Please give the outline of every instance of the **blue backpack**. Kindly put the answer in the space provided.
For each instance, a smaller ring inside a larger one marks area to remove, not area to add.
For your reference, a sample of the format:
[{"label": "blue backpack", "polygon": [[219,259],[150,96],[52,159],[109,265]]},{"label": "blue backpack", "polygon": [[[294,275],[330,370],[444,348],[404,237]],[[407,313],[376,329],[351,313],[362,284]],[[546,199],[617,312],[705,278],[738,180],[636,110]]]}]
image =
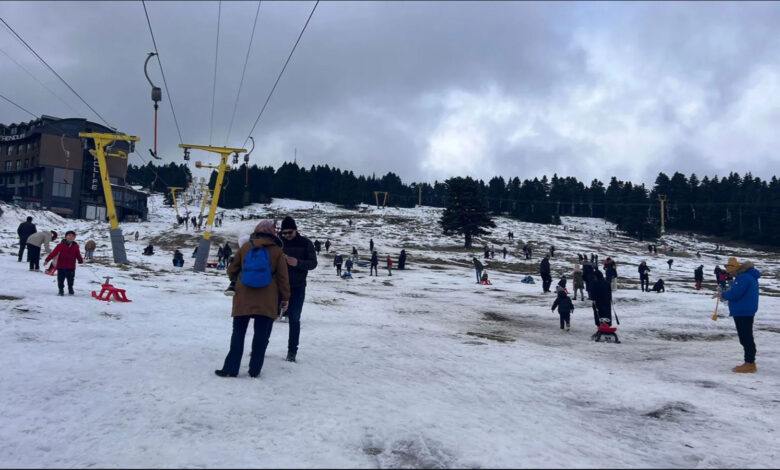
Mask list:
[{"label": "blue backpack", "polygon": [[253,247],[247,254],[243,264],[241,281],[245,286],[253,288],[262,288],[268,286],[272,279],[272,275],[268,250],[264,247],[261,248]]}]

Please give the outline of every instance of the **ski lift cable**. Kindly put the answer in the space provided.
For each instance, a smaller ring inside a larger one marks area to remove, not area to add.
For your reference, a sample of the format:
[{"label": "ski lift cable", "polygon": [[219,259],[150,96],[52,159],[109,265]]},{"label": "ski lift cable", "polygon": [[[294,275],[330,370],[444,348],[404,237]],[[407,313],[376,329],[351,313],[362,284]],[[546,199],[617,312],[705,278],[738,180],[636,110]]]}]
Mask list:
[{"label": "ski lift cable", "polygon": [[160,66],[161,74],[173,117],[174,121],[180,141],[183,145],[183,140],[182,135],[172,100],[172,99],[164,72],[156,42],[147,9],[144,0],[141,0],[144,10],[151,37],[156,55],[159,66]]},{"label": "ski lift cable", "polygon": [[224,146],[226,146],[229,140],[237,109],[247,66],[255,32],[261,4],[261,0],[258,0],[257,4],[257,8],[252,31],[250,37],[249,45],[247,51],[237,94],[229,126],[229,129],[226,137]]},{"label": "ski lift cable", "polygon": [[36,120],[39,116],[34,114],[25,108],[18,104],[1,94],[0,93],[0,98],[1,98],[7,101],[16,107],[29,114],[35,118]]},{"label": "ski lift cable", "polygon": [[26,68],[14,59],[6,52],[0,48],[0,53],[4,54],[7,58],[20,68],[38,83],[45,89],[69,108],[76,115],[80,114],[72,106],[61,97],[47,86],[31,72]]},{"label": "ski lift cable", "polygon": [[217,30],[216,39],[215,58],[214,69],[213,84],[212,95],[211,118],[210,127],[209,146],[213,145],[212,144],[214,114],[215,102],[216,84],[218,65],[219,37],[221,17],[221,0],[218,3],[218,13]]},{"label": "ski lift cable", "polygon": [[316,0],[316,1],[289,55],[277,78],[256,119],[247,137],[241,147],[245,147],[249,140],[249,136],[251,136],[270,100],[277,86],[297,47],[318,5],[320,0]]},{"label": "ski lift cable", "polygon": [[53,73],[80,99],[83,103],[111,129],[115,129],[88,103],[44,60],[9,24],[0,16],[0,20],[11,33],[22,42],[33,55],[37,58]]}]

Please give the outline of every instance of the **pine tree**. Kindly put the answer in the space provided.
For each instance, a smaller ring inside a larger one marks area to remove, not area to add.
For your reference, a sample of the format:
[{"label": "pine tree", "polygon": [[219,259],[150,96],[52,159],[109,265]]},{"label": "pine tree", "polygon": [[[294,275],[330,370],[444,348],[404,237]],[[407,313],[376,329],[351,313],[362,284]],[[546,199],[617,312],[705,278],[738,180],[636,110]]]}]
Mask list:
[{"label": "pine tree", "polygon": [[483,228],[486,227],[494,228],[495,224],[488,215],[488,208],[481,193],[479,183],[470,177],[464,178],[459,177],[448,179],[445,183],[448,190],[448,200],[447,205],[439,222],[445,235],[454,232],[465,236],[465,247],[469,249],[472,245],[472,236],[477,235],[485,235],[491,233]]}]

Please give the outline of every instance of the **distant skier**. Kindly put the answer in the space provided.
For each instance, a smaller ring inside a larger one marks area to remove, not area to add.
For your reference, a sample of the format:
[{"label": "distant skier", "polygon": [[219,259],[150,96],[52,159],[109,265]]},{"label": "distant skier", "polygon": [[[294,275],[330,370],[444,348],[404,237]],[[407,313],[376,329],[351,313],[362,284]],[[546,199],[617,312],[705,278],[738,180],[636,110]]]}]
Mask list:
[{"label": "distant skier", "polygon": [[565,325],[566,331],[570,331],[570,316],[574,309],[574,305],[564,289],[558,291],[555,301],[553,302],[551,310],[554,312],[557,307],[560,320],[560,329],[563,330]]},{"label": "distant skier", "polygon": [[649,275],[650,269],[647,265],[645,261],[642,261],[639,266],[638,270],[640,278],[641,290],[645,292],[649,291]]},{"label": "distant skier", "polygon": [[704,277],[703,272],[703,265],[700,265],[699,267],[695,269],[694,274],[694,275],[696,290],[700,290],[703,280]]},{"label": "distant skier", "polygon": [[483,264],[476,258],[478,257],[473,257],[472,261],[475,268],[476,274],[477,283],[480,283],[481,279],[482,272],[484,268]]}]

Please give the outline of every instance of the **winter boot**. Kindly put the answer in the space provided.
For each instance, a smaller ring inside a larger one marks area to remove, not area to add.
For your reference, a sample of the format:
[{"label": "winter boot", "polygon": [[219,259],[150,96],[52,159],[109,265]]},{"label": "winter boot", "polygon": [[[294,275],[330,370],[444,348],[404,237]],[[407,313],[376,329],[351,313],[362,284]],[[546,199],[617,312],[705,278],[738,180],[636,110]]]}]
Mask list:
[{"label": "winter boot", "polygon": [[225,289],[224,294],[224,295],[229,296],[235,296],[236,292],[235,287],[235,282],[231,282],[229,286]]},{"label": "winter boot", "polygon": [[570,324],[568,323],[566,323],[566,331],[570,331]]},{"label": "winter boot", "polygon": [[214,372],[217,376],[224,377],[237,377],[237,374],[230,374],[223,370],[219,369],[217,370],[214,371]]},{"label": "winter boot", "polygon": [[292,362],[296,362],[296,353],[288,352],[286,359],[287,361]]},{"label": "winter boot", "polygon": [[70,295],[74,295],[75,293],[73,288],[69,288],[68,290],[68,294]]},{"label": "winter boot", "polygon": [[753,373],[757,372],[757,368],[755,363],[748,363],[746,362],[741,365],[732,368],[732,371],[736,373]]},{"label": "winter boot", "polygon": [[61,288],[58,292],[58,296],[64,296],[64,290],[62,289]]}]

